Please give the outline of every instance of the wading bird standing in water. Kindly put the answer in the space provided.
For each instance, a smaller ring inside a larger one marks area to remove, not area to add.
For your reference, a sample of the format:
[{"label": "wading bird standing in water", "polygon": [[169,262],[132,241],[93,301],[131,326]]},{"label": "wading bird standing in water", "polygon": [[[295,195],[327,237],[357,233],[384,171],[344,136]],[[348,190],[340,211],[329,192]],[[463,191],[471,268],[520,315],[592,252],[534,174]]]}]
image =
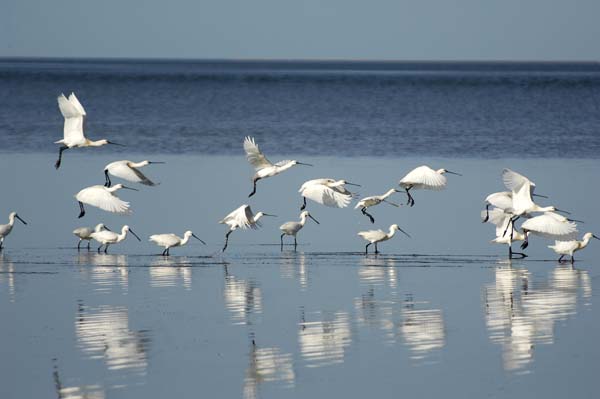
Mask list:
[{"label": "wading bird standing in water", "polygon": [[300,165],[313,166],[313,165],[293,160],[286,160],[280,161],[274,164],[271,163],[260,150],[253,137],[246,137],[244,141],[244,149],[246,153],[247,159],[251,165],[255,168],[256,172],[252,179],[253,185],[253,190],[249,195],[249,197],[253,196],[256,192],[256,185],[259,180],[277,175],[290,168],[296,165]]},{"label": "wading bird standing in water", "polygon": [[512,251],[512,242],[525,240],[525,234],[515,230],[508,234],[505,233],[511,223],[511,215],[504,212],[504,210],[499,208],[494,208],[490,210],[487,209],[481,212],[482,219],[484,217],[484,222],[488,221],[496,226],[496,238],[491,241],[491,242],[499,244],[507,244],[509,248],[509,259],[513,259],[515,254],[521,258],[527,257],[526,254]]},{"label": "wading bird standing in water", "polygon": [[367,212],[367,208],[377,205],[383,202],[399,208],[399,205],[386,200],[387,198],[396,192],[401,192],[395,189],[391,189],[382,195],[366,197],[360,200],[355,207],[355,209],[360,209],[362,213],[370,219],[371,223],[374,223],[375,221],[372,215]]},{"label": "wading bird standing in water", "polygon": [[394,236],[396,231],[400,231],[410,238],[410,235],[404,231],[396,224],[392,224],[389,229],[388,234],[381,230],[372,230],[359,232],[358,235],[367,241],[369,241],[365,248],[365,255],[369,254],[368,253],[368,248],[371,244],[375,244],[375,254],[379,253],[377,245],[380,242],[386,241],[390,239]]},{"label": "wading bird standing in water", "polygon": [[4,225],[0,225],[0,251],[2,251],[5,237],[9,235],[11,232],[13,228],[15,220],[15,218],[22,222],[23,224],[27,225],[27,224],[21,217],[20,218],[16,212],[11,212],[9,215],[9,223]]},{"label": "wading bird standing in water", "polygon": [[80,207],[80,213],[78,217],[79,219],[85,215],[84,203],[89,205],[94,206],[106,211],[119,214],[127,214],[131,213],[129,203],[122,200],[115,195],[115,192],[120,189],[127,189],[137,191],[137,189],[127,187],[121,184],[118,184],[112,187],[106,187],[99,185],[91,186],[83,189],[75,195]]},{"label": "wading bird standing in water", "polygon": [[551,249],[557,254],[561,255],[558,260],[558,262],[562,262],[563,257],[567,255],[570,256],[571,263],[574,263],[574,253],[587,247],[591,238],[600,239],[599,237],[590,232],[584,234],[582,241],[577,240],[565,241],[555,241],[555,245],[547,246]]},{"label": "wading bird standing in water", "polygon": [[101,224],[96,225],[94,229],[87,227],[81,227],[74,230],[73,234],[79,238],[77,248],[79,252],[80,248],[80,245],[83,240],[88,240],[87,249],[90,250],[90,243],[92,239],[92,233],[97,232],[104,230],[111,230],[102,223]]},{"label": "wading bird standing in water", "polygon": [[283,237],[286,235],[290,235],[294,237],[294,251],[297,247],[297,242],[296,237],[297,233],[304,227],[308,216],[310,218],[318,224],[321,224],[307,211],[303,211],[300,215],[300,222],[291,221],[285,223],[280,226],[280,230],[283,232],[280,237],[281,245],[281,250],[283,250]]},{"label": "wading bird standing in water", "polygon": [[194,237],[205,245],[207,244],[198,237],[191,231],[187,230],[184,234],[183,239],[174,234],[163,234],[151,235],[148,240],[155,243],[159,246],[165,248],[161,256],[170,256],[170,247],[176,247],[185,245],[189,241],[190,237]]},{"label": "wading bird standing in water", "polygon": [[103,245],[105,246],[104,253],[108,253],[107,252],[109,245],[119,243],[123,241],[126,237],[128,232],[135,236],[138,241],[141,241],[137,235],[128,225],[123,226],[120,234],[108,230],[104,230],[97,232],[92,233],[92,238],[101,244],[98,248],[98,254]]},{"label": "wading bird standing in water", "polygon": [[112,183],[109,174],[114,176],[131,182],[138,183],[149,186],[154,186],[158,184],[155,183],[146,177],[139,169],[140,168],[150,164],[163,164],[166,162],[157,162],[145,160],[137,163],[126,160],[122,160],[113,162],[105,166],[104,170],[105,178],[105,187],[111,187]]},{"label": "wading bird standing in water", "polygon": [[461,174],[444,169],[435,170],[425,165],[414,169],[405,176],[399,181],[399,185],[404,188],[408,197],[407,205],[414,206],[415,202],[409,190],[416,189],[441,190],[445,188],[447,183],[447,178],[443,175],[446,173],[462,176]]},{"label": "wading bird standing in water", "polygon": [[117,145],[121,145],[105,139],[94,141],[87,139],[84,135],[83,129],[84,119],[86,112],[74,93],[71,93],[68,99],[62,94],[57,98],[58,102],[59,108],[65,120],[63,134],[63,139],[55,142],[55,144],[62,144],[59,150],[59,157],[55,164],[57,170],[61,164],[63,151],[75,147],[98,147],[109,144]]},{"label": "wading bird standing in water", "polygon": [[259,219],[263,216],[277,217],[274,215],[268,214],[263,212],[253,213],[249,205],[244,204],[229,214],[218,223],[222,224],[226,224],[229,226],[229,230],[226,234],[225,238],[226,238],[222,253],[226,250],[228,243],[229,235],[238,228],[245,229],[249,228],[256,229],[261,226]]},{"label": "wading bird standing in water", "polygon": [[318,203],[331,207],[343,208],[347,207],[354,195],[343,186],[348,185],[360,186],[357,184],[351,183],[344,180],[335,180],[327,178],[321,178],[307,181],[300,187],[299,191],[303,197],[303,204],[300,209],[303,210],[306,208],[306,198],[310,199]]}]

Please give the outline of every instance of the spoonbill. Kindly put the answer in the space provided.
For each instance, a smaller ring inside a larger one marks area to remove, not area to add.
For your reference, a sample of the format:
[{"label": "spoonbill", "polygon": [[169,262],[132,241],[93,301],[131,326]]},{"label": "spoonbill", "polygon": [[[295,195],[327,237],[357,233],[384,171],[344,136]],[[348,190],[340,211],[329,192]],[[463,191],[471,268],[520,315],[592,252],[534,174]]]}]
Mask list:
[{"label": "spoonbill", "polygon": [[116,244],[122,242],[127,236],[128,231],[139,241],[141,241],[135,232],[127,225],[122,227],[120,234],[108,230],[104,230],[92,233],[91,236],[93,239],[101,244],[98,248],[98,254],[103,245],[105,246],[104,253],[108,253],[107,252],[109,245]]},{"label": "spoonbill", "polygon": [[576,220],[570,219],[558,214],[551,212],[546,212],[541,215],[528,219],[521,225],[521,229],[525,236],[525,239],[521,246],[521,249],[525,249],[528,245],[529,235],[532,234],[555,240],[562,240],[571,238],[577,231],[577,225],[573,222],[582,222]]},{"label": "spoonbill", "polygon": [[15,212],[11,212],[9,215],[9,223],[4,225],[0,225],[0,251],[2,251],[3,247],[3,243],[6,236],[8,236],[11,232],[13,228],[15,220],[15,218],[22,222],[23,224],[27,225],[27,223]]},{"label": "spoonbill", "polygon": [[293,221],[287,222],[283,224],[278,228],[283,232],[280,237],[281,245],[281,250],[283,250],[283,237],[286,235],[290,235],[294,237],[294,250],[296,250],[297,244],[296,236],[299,231],[303,228],[306,222],[307,218],[311,218],[315,223],[320,224],[308,211],[303,211],[300,215],[300,221],[298,222]]},{"label": "spoonbill", "polygon": [[328,178],[321,178],[307,181],[300,187],[299,191],[303,197],[303,204],[300,209],[303,210],[306,208],[306,199],[308,198],[314,201],[327,206],[341,208],[347,207],[354,195],[343,186],[347,185],[360,186],[360,185],[348,182],[344,180],[336,180]]},{"label": "spoonbill", "polygon": [[377,196],[372,196],[366,197],[360,200],[355,207],[355,209],[360,209],[362,213],[370,219],[371,223],[374,223],[375,221],[372,215],[367,212],[367,208],[378,205],[383,202],[399,208],[399,205],[393,202],[387,201],[387,198],[396,192],[401,192],[398,190],[393,188],[389,190],[384,194]]},{"label": "spoonbill", "polygon": [[253,185],[253,190],[248,197],[252,197],[256,192],[256,185],[259,180],[277,175],[296,165],[314,166],[308,163],[304,163],[294,160],[286,160],[280,161],[274,164],[270,162],[260,150],[253,137],[247,136],[244,141],[244,149],[246,153],[247,159],[251,165],[255,168],[256,172],[252,179]]},{"label": "spoonbill", "polygon": [[87,115],[85,110],[73,92],[68,99],[62,93],[57,99],[60,111],[65,120],[63,131],[63,139],[55,142],[55,144],[62,144],[59,150],[59,157],[55,164],[57,170],[61,164],[63,151],[75,147],[98,147],[109,144],[122,146],[122,145],[105,139],[94,141],[87,139],[84,135],[83,129],[84,119]]},{"label": "spoonbill", "polygon": [[92,233],[97,232],[104,230],[111,230],[102,223],[96,225],[94,229],[87,227],[80,227],[74,230],[73,234],[79,238],[77,248],[79,252],[80,248],[80,243],[84,240],[88,241],[87,249],[90,250],[90,243],[92,239]]},{"label": "spoonbill", "polygon": [[249,205],[244,204],[229,214],[218,223],[228,225],[229,229],[225,236],[226,240],[222,252],[226,250],[228,243],[229,235],[238,228],[245,229],[251,228],[256,229],[261,226],[259,219],[263,216],[277,217],[274,215],[268,214],[263,212],[253,213]]},{"label": "spoonbill", "polygon": [[105,166],[104,170],[105,178],[105,187],[111,187],[112,183],[109,174],[114,176],[131,182],[138,183],[149,186],[154,186],[158,184],[155,183],[146,177],[139,169],[140,168],[152,164],[163,164],[166,162],[160,162],[144,160],[136,163],[128,160],[122,160],[113,162]]},{"label": "spoonbill", "polygon": [[194,237],[205,245],[207,244],[198,237],[191,231],[187,230],[184,234],[183,239],[174,234],[163,234],[151,235],[148,240],[155,243],[159,246],[165,248],[161,256],[170,256],[170,247],[176,247],[186,245],[190,238]]},{"label": "spoonbill", "polygon": [[399,185],[404,188],[408,197],[407,205],[412,207],[415,203],[414,199],[410,193],[411,189],[441,190],[445,188],[447,183],[447,178],[443,175],[446,173],[462,176],[461,174],[444,169],[435,170],[425,165],[413,169],[399,181]]},{"label": "spoonbill", "polygon": [[526,254],[512,251],[512,242],[517,241],[523,241],[526,235],[516,230],[512,227],[514,231],[509,234],[503,234],[509,227],[511,216],[499,208],[494,208],[491,210],[487,209],[481,212],[482,218],[485,218],[484,222],[488,221],[496,226],[496,238],[490,241],[499,244],[507,244],[509,248],[509,259],[513,259],[513,255],[518,255],[522,258],[528,257]]},{"label": "spoonbill", "polygon": [[110,187],[106,187],[101,185],[96,185],[85,188],[80,191],[75,195],[80,207],[80,213],[78,217],[79,219],[85,215],[84,203],[89,205],[94,206],[106,211],[119,214],[130,214],[130,203],[122,200],[115,195],[115,192],[120,189],[127,189],[135,191],[139,191],[136,189],[128,187],[121,184]]},{"label": "spoonbill", "polygon": [[365,248],[365,255],[369,254],[368,253],[368,248],[371,244],[375,244],[375,254],[379,253],[377,245],[380,242],[386,241],[390,239],[394,236],[396,231],[400,231],[410,238],[410,235],[404,231],[396,224],[392,224],[389,229],[389,233],[386,233],[382,230],[376,230],[362,231],[357,234],[367,241],[369,241]]},{"label": "spoonbill", "polygon": [[575,240],[567,241],[555,241],[555,244],[548,246],[551,249],[557,254],[561,255],[558,260],[558,262],[562,262],[563,257],[567,255],[571,256],[571,263],[574,263],[574,253],[587,247],[591,238],[600,239],[599,237],[590,232],[584,234],[582,241]]}]

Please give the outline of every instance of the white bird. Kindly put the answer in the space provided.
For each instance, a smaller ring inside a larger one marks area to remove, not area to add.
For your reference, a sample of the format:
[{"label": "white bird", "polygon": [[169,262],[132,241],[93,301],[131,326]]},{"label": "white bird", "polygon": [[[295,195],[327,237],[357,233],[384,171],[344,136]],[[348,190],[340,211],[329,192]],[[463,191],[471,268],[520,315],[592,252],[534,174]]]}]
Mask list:
[{"label": "white bird", "polygon": [[151,235],[148,240],[155,243],[159,246],[165,248],[161,256],[170,256],[170,247],[176,247],[185,245],[192,236],[201,242],[206,245],[206,243],[198,237],[191,231],[187,230],[184,234],[183,239],[174,234],[163,234]]},{"label": "white bird", "polygon": [[59,150],[59,157],[55,164],[56,169],[60,168],[63,151],[75,147],[97,147],[109,144],[118,145],[122,145],[105,139],[94,141],[87,139],[84,135],[83,129],[84,119],[87,115],[85,110],[73,92],[68,99],[62,93],[57,99],[60,111],[65,119],[63,133],[63,139],[55,142],[55,144],[62,144]]},{"label": "white bird", "polygon": [[101,224],[96,225],[94,229],[87,227],[80,227],[73,230],[73,234],[79,238],[77,248],[79,252],[80,248],[80,245],[83,240],[87,240],[88,242],[87,249],[90,250],[90,242],[92,239],[92,233],[97,232],[104,230],[111,230],[102,223]]},{"label": "white bird", "polygon": [[415,202],[410,192],[411,189],[441,190],[445,188],[447,183],[447,178],[443,175],[446,173],[462,176],[461,174],[444,169],[435,170],[425,165],[413,169],[399,181],[399,185],[404,188],[408,197],[407,205],[414,206]]},{"label": "white bird", "polygon": [[577,227],[575,223],[576,220],[568,219],[561,215],[551,212],[546,212],[541,215],[528,219],[521,225],[521,229],[525,236],[525,239],[521,246],[524,250],[528,245],[529,234],[532,234],[555,240],[570,240],[577,231]]},{"label": "white bird", "polygon": [[245,149],[247,159],[251,165],[255,168],[256,172],[252,179],[253,185],[253,190],[249,195],[249,197],[253,196],[256,192],[256,185],[258,180],[277,175],[290,168],[296,165],[300,165],[313,166],[313,165],[293,160],[286,160],[280,161],[274,164],[270,162],[260,150],[253,137],[247,136],[244,141],[244,151]]},{"label": "white bird", "polygon": [[375,221],[372,215],[367,212],[367,208],[378,205],[383,202],[399,208],[399,205],[393,202],[387,201],[387,198],[396,192],[401,192],[396,189],[389,189],[385,194],[377,196],[372,196],[366,197],[362,199],[356,204],[355,209],[359,209],[360,207],[361,212],[365,215],[370,219],[371,223],[374,223]]},{"label": "white bird", "polygon": [[487,209],[481,212],[482,218],[485,218],[484,222],[488,221],[496,226],[496,238],[490,241],[499,244],[507,244],[509,247],[509,259],[513,259],[513,255],[518,255],[522,258],[528,257],[526,254],[512,251],[512,242],[517,241],[522,241],[526,238],[524,234],[514,229],[514,225],[511,234],[505,234],[511,222],[511,215],[504,212],[504,210],[499,208],[494,208],[491,210]]},{"label": "white bird", "polygon": [[127,189],[137,191],[137,189],[127,187],[121,184],[110,187],[105,187],[100,185],[96,185],[85,188],[78,192],[75,197],[79,204],[80,210],[79,219],[85,215],[84,203],[89,205],[94,206],[106,211],[119,214],[127,214],[131,213],[130,209],[130,203],[122,200],[115,195],[115,192],[120,189]]},{"label": "white bird", "polygon": [[123,226],[120,234],[108,230],[104,230],[97,232],[92,233],[91,236],[93,239],[101,244],[98,248],[98,254],[103,245],[105,246],[104,253],[108,253],[107,252],[109,245],[118,243],[123,241],[127,236],[128,231],[135,236],[138,241],[141,241],[137,235],[128,225]]},{"label": "white bird", "polygon": [[343,186],[348,185],[360,186],[357,184],[351,183],[344,180],[336,180],[328,178],[308,180],[300,187],[299,191],[303,197],[303,204],[300,209],[303,210],[306,208],[306,199],[308,198],[314,201],[327,206],[341,208],[347,207],[354,195]]},{"label": "white bird", "polygon": [[389,240],[394,236],[396,231],[400,231],[409,237],[411,236],[404,231],[396,224],[392,224],[389,229],[389,233],[386,233],[382,230],[376,230],[362,231],[357,234],[367,241],[369,241],[365,248],[365,254],[368,254],[368,248],[371,244],[375,244],[375,254],[379,253],[377,246],[377,243]]},{"label": "white bird", "polygon": [[244,204],[229,214],[218,223],[228,225],[229,229],[225,236],[226,240],[222,251],[224,252],[228,245],[228,238],[231,233],[239,228],[244,229],[253,228],[251,229],[256,229],[261,226],[259,219],[263,216],[268,216],[275,217],[275,215],[268,214],[263,212],[253,213],[249,205]]},{"label": "white bird", "polygon": [[13,228],[15,220],[15,218],[22,222],[23,224],[27,225],[27,223],[15,212],[11,212],[9,215],[9,223],[4,225],[0,225],[0,251],[2,251],[3,247],[3,243],[6,236],[8,236],[11,232]]},{"label": "white bird", "polygon": [[600,240],[600,238],[589,231],[588,233],[584,234],[582,241],[575,240],[565,241],[555,241],[555,245],[547,246],[551,249],[557,254],[561,255],[558,260],[558,262],[561,262],[563,257],[567,255],[571,256],[571,263],[574,263],[574,253],[587,247],[591,238],[595,238]]},{"label": "white bird", "polygon": [[287,222],[281,225],[279,228],[282,232],[280,239],[281,243],[281,250],[283,250],[283,236],[288,235],[294,236],[294,250],[296,250],[297,244],[296,235],[304,226],[308,217],[310,218],[318,224],[321,224],[307,211],[303,211],[300,215],[300,222],[293,221]]},{"label": "white bird", "polygon": [[163,164],[166,162],[160,162],[144,160],[137,163],[126,160],[122,160],[113,162],[105,166],[104,170],[105,178],[105,187],[111,187],[112,183],[109,174],[122,179],[132,182],[150,186],[154,186],[158,184],[155,183],[146,177],[139,169],[140,168],[150,164]]}]

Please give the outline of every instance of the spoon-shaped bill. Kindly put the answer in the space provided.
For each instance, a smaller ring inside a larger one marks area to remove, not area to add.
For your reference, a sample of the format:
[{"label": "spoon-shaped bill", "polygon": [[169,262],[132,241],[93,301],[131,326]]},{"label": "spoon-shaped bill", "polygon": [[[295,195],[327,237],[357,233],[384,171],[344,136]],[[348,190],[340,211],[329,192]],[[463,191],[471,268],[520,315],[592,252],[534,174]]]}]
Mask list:
[{"label": "spoon-shaped bill", "polygon": [[14,216],[24,224],[27,225],[27,221],[26,223],[19,215],[16,215]]},{"label": "spoon-shaped bill", "polygon": [[138,189],[134,188],[133,188],[126,186],[123,185],[122,188],[125,189],[136,191],[140,191]]},{"label": "spoon-shaped bill", "polygon": [[136,237],[137,240],[141,242],[141,240],[137,234],[130,228],[129,227],[129,232],[135,237]]},{"label": "spoon-shaped bill", "polygon": [[263,212],[263,216],[277,217],[277,215],[269,214]]},{"label": "spoon-shaped bill", "polygon": [[313,165],[308,163],[304,163],[302,162],[296,161],[296,164],[299,165],[311,166],[311,167],[315,165]]},{"label": "spoon-shaped bill", "polygon": [[204,244],[205,245],[207,244],[201,239],[194,234],[192,232],[192,237],[196,238],[198,240]]},{"label": "spoon-shaped bill", "polygon": [[448,170],[446,168],[446,173],[452,174],[454,175],[463,176],[462,174]]},{"label": "spoon-shaped bill", "polygon": [[312,215],[308,214],[308,217],[312,219],[312,220],[318,224],[319,224],[321,223],[317,221]]},{"label": "spoon-shaped bill", "polygon": [[398,228],[399,232],[400,231],[410,238],[412,238],[410,235],[399,227]]}]

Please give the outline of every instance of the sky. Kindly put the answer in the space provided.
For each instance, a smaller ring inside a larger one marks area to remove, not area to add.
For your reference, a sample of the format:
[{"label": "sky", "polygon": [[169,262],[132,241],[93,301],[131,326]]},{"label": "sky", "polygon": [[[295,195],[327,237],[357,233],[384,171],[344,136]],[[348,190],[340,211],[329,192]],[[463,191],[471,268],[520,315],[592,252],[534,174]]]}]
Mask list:
[{"label": "sky", "polygon": [[349,59],[372,60],[600,60],[600,1],[596,0],[348,0],[136,0],[3,0],[0,9],[0,56],[51,57],[183,58],[204,59]]}]

